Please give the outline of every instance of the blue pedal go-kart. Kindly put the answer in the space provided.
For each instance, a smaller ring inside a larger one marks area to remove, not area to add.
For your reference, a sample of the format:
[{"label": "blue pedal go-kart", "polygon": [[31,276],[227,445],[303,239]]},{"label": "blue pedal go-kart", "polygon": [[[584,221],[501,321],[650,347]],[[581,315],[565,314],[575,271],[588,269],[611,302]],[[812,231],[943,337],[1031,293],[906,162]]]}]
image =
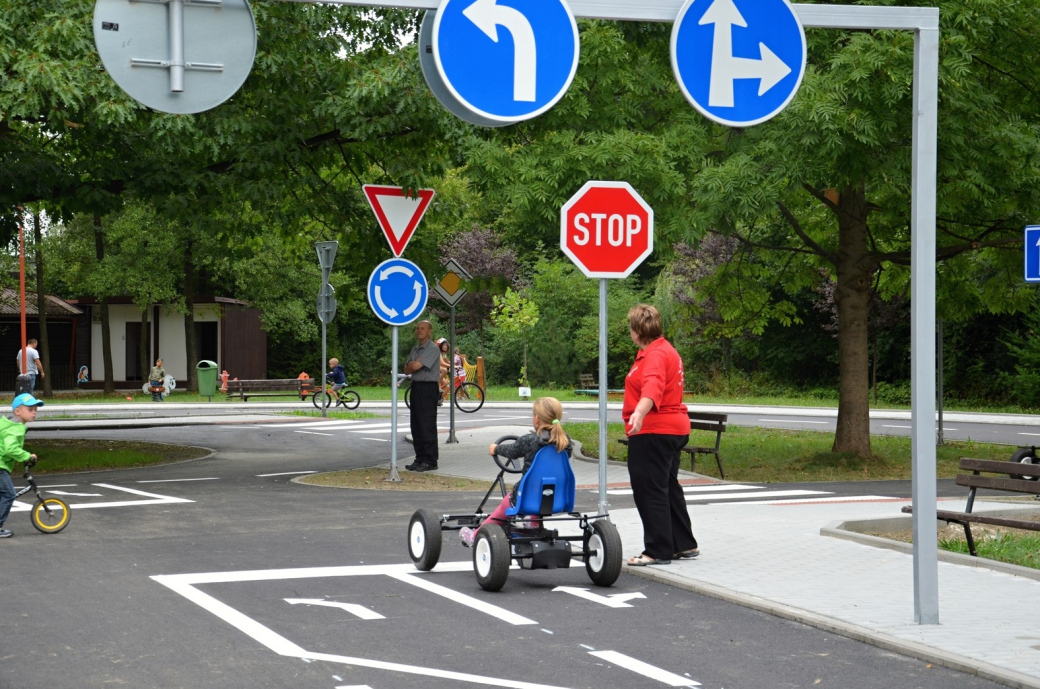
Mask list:
[{"label": "blue pedal go-kart", "polygon": [[[473,541],[472,556],[477,582],[486,591],[498,591],[506,584],[511,563],[515,560],[522,569],[553,569],[569,567],[572,559],[582,560],[593,584],[606,587],[613,585],[620,575],[622,563],[622,546],[619,533],[606,514],[587,515],[574,512],[575,480],[567,454],[550,445],[539,450],[517,487],[515,503],[507,511],[507,524],[480,523],[488,516],[483,509],[497,486],[503,498],[507,495],[504,475],[523,473],[523,458],[511,459],[495,455],[494,460],[501,470],[474,513],[437,515],[427,509],[419,509],[411,517],[408,528],[408,550],[415,567],[422,571],[431,571],[439,560],[442,547],[442,533],[459,531],[464,527],[479,528]],[[552,525],[562,522],[577,522],[581,532],[577,535],[561,535]],[[496,440],[496,445],[515,440],[517,436],[505,436]]]}]

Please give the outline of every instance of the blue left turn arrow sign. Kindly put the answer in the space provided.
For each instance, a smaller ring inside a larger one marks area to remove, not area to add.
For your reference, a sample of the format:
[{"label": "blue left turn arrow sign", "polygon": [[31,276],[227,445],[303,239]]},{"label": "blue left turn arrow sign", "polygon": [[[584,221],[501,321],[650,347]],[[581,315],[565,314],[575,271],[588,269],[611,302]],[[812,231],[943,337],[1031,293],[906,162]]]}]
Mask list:
[{"label": "blue left turn arrow sign", "polygon": [[1024,237],[1024,278],[1026,282],[1040,282],[1040,226],[1025,226]]},{"label": "blue left turn arrow sign", "polygon": [[417,265],[403,258],[394,258],[379,264],[372,273],[369,279],[367,292],[370,305],[375,315],[388,324],[398,326],[410,323],[417,319],[424,310],[428,300],[429,292],[427,280]]}]

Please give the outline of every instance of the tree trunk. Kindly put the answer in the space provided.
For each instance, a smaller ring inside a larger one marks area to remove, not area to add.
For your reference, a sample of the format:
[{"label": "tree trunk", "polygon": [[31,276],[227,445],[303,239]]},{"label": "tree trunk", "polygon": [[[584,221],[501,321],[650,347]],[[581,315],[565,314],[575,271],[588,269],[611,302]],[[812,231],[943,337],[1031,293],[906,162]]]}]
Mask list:
[{"label": "tree trunk", "polygon": [[[115,393],[111,340],[111,333],[109,313],[109,297],[106,295],[101,297],[100,301],[104,379],[104,393]],[[94,214],[94,233],[96,257],[99,263],[104,259],[104,241],[100,214]]]},{"label": "tree trunk", "polygon": [[146,305],[141,312],[140,333],[139,341],[138,345],[141,377],[142,381],[147,382],[151,367],[151,361],[149,348],[150,336],[148,314],[148,308]]},{"label": "tree trunk", "polygon": [[836,266],[837,282],[834,298],[838,314],[839,379],[839,404],[833,452],[852,452],[865,458],[871,455],[869,424],[869,345],[868,326],[872,263],[869,258],[867,226],[867,204],[864,185],[860,184],[843,189],[838,200],[839,241]]},{"label": "tree trunk", "polygon": [[183,293],[187,310],[184,319],[185,340],[187,359],[187,388],[189,392],[198,392],[196,365],[198,358],[195,330],[194,311],[194,266],[192,260],[192,245],[190,239],[185,247]]},{"label": "tree trunk", "polygon": [[33,214],[34,220],[34,255],[36,271],[36,283],[39,336],[39,353],[43,367],[42,388],[42,395],[46,398],[52,397],[53,387],[54,369],[51,364],[49,345],[49,334],[47,321],[46,298],[44,283],[44,264],[42,250],[42,231],[39,211]]}]

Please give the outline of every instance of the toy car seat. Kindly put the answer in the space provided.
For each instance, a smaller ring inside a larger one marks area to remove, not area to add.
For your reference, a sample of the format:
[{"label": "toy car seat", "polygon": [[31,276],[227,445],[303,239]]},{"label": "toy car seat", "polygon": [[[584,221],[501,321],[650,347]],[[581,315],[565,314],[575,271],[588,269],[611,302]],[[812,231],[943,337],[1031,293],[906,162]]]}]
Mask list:
[{"label": "toy car seat", "polygon": [[548,516],[553,514],[573,512],[575,500],[575,479],[567,451],[558,451],[554,445],[549,445],[538,450],[529,469],[522,478],[516,489],[516,502],[506,510],[506,515],[510,517],[520,515],[529,516]]}]

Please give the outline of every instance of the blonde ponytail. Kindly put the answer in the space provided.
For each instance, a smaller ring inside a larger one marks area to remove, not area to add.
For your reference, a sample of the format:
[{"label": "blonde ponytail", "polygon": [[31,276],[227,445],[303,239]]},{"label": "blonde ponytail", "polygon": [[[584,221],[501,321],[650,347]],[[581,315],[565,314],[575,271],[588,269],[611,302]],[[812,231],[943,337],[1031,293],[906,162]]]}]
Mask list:
[{"label": "blonde ponytail", "polygon": [[561,421],[563,414],[562,405],[556,398],[550,397],[537,398],[533,404],[533,413],[538,418],[539,424],[536,430],[540,433],[543,429],[548,431],[550,440],[558,451],[564,451],[569,443],[569,439],[563,428]]}]

